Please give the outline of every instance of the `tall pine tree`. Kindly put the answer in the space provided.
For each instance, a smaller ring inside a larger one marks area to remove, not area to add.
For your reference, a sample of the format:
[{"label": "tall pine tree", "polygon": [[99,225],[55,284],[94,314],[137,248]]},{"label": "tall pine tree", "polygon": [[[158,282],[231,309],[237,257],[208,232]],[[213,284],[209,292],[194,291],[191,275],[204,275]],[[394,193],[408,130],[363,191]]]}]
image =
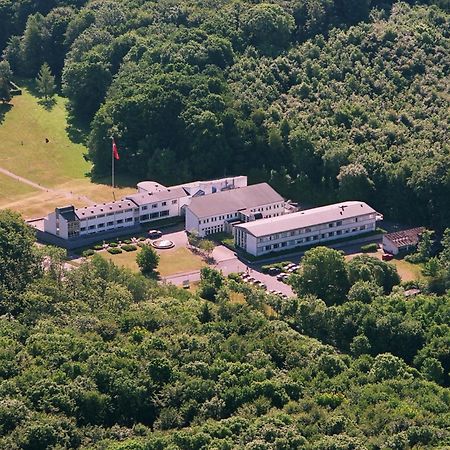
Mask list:
[{"label": "tall pine tree", "polygon": [[38,90],[41,96],[42,96],[46,99],[50,98],[54,95],[56,86],[55,83],[55,78],[52,74],[49,65],[46,63],[44,63],[41,68],[39,72],[38,76],[36,80]]}]

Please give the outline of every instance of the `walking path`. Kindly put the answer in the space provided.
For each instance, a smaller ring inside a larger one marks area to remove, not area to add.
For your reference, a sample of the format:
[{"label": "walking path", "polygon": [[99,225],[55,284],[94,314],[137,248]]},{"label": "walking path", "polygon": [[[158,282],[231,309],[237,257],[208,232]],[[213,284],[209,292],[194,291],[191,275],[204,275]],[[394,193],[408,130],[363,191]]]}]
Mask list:
[{"label": "walking path", "polygon": [[10,171],[6,169],[0,167],[0,173],[15,179],[36,189],[46,192],[52,192],[56,194],[61,194],[68,198],[75,198],[85,201],[88,205],[93,205],[96,203],[84,195],[78,195],[71,192],[63,191],[43,186],[28,179],[21,176],[17,175]]}]

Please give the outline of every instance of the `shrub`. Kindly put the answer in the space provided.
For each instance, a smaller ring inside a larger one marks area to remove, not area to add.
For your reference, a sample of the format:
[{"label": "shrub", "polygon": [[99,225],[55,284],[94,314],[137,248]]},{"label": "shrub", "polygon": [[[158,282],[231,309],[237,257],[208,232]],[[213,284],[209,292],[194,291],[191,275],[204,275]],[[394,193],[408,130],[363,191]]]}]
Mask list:
[{"label": "shrub", "polygon": [[83,257],[87,257],[91,256],[96,253],[95,252],[93,249],[88,249],[84,251],[83,250],[82,255]]},{"label": "shrub", "polygon": [[261,266],[261,269],[264,274],[268,274],[270,268],[275,267],[272,265],[265,265]]},{"label": "shrub", "polygon": [[361,247],[361,251],[367,253],[372,252],[376,252],[378,248],[378,245],[375,243],[369,243],[371,244],[362,245]]},{"label": "shrub", "polygon": [[125,239],[123,242],[123,243],[128,245],[131,244],[132,244],[132,240],[128,239]]},{"label": "shrub", "polygon": [[122,250],[120,248],[116,248],[114,247],[112,248],[108,248],[107,251],[111,254],[113,255],[122,253]]},{"label": "shrub", "polygon": [[103,245],[101,244],[97,244],[93,246],[93,250],[94,250],[98,251],[103,249]]},{"label": "shrub", "polygon": [[130,244],[126,244],[121,247],[121,249],[127,252],[129,252],[137,250],[137,246],[135,245]]},{"label": "shrub", "polygon": [[118,247],[118,243],[114,242],[112,242],[107,245],[110,245],[108,246],[112,248],[116,248]]}]

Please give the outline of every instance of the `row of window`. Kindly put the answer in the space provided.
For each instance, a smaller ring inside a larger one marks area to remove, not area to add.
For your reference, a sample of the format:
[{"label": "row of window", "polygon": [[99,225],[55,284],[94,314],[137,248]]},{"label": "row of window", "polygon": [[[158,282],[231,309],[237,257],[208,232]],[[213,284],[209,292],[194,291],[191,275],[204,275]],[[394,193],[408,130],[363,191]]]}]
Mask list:
[{"label": "row of window", "polygon": [[140,221],[142,222],[155,219],[162,217],[166,217],[170,215],[170,211],[168,210],[163,210],[165,211],[156,212],[148,214],[142,215],[140,217]]},{"label": "row of window", "polygon": [[103,229],[106,227],[112,227],[116,225],[120,225],[124,223],[129,223],[133,221],[133,218],[126,218],[125,220],[121,219],[119,219],[116,221],[110,221],[105,224],[106,223],[102,223],[95,225],[91,225],[87,227],[81,227],[79,231],[83,232],[87,230],[90,231],[97,229]]},{"label": "row of window", "polygon": [[[158,207],[158,203],[155,203],[151,205],[152,210],[153,209],[156,209]],[[142,210],[147,210],[149,206],[148,205],[144,205],[143,207],[142,205]],[[162,201],[164,202],[161,202],[161,206],[167,206],[167,202],[166,201]],[[172,204],[177,204],[178,200],[176,199],[171,201]]]},{"label": "row of window", "polygon": [[214,222],[221,221],[226,219],[237,218],[238,216],[238,212],[234,213],[223,215],[218,216],[202,220],[199,221],[199,224],[213,223]]},{"label": "row of window", "polygon": [[203,230],[205,234],[206,235],[218,233],[224,231],[224,226],[222,225],[217,225],[219,226],[215,226],[204,228]]},{"label": "row of window", "polygon": [[120,215],[124,213],[129,213],[133,211],[132,207],[128,209],[122,210],[114,212],[104,213],[106,214],[100,214],[86,218],[82,218],[81,217],[80,222],[83,222],[87,220],[93,220],[105,217],[105,216],[109,216]]},{"label": "row of window", "polygon": [[[323,224],[315,227],[299,229],[287,232],[279,233],[264,237],[258,238],[258,243],[273,241],[288,237],[297,235],[310,233],[318,230],[323,228]],[[342,226],[342,221],[336,221],[338,222],[329,223],[327,228],[339,227],[337,226]],[[335,231],[338,235],[342,233],[342,230]],[[360,228],[365,230],[365,227]],[[357,221],[357,217],[355,221]]]},{"label": "row of window", "polygon": [[307,237],[289,241],[287,241],[280,243],[276,243],[272,245],[268,245],[264,246],[264,250],[267,251],[280,248],[293,246],[316,241],[320,239],[326,239],[337,236],[340,236],[344,234],[352,233],[365,230],[367,226],[360,226],[362,227],[357,227],[350,229],[333,231],[333,232],[324,233],[311,236],[307,236]]}]

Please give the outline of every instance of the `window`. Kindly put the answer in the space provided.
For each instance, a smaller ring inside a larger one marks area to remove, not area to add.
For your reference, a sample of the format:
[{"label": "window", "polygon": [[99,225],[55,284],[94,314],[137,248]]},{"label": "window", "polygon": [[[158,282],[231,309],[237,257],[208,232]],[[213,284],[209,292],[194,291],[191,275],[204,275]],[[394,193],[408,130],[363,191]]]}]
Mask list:
[{"label": "window", "polygon": [[311,228],[305,228],[305,233],[310,233],[311,232]]},{"label": "window", "polygon": [[96,218],[100,218],[105,217],[105,214],[101,214],[96,216],[98,217]]},{"label": "window", "polygon": [[336,224],[336,226],[342,226],[342,221],[337,221]]},{"label": "window", "polygon": [[123,223],[123,219],[119,219],[118,221],[117,219],[117,224],[122,224]]},{"label": "window", "polygon": [[109,227],[114,225],[114,222],[112,221],[108,222],[107,223],[108,228]]},{"label": "window", "polygon": [[106,216],[112,216],[115,214],[112,212],[108,213],[107,212]]},{"label": "window", "polygon": [[140,217],[141,222],[142,221],[144,221],[149,219],[149,215],[147,214],[143,215]]},{"label": "window", "polygon": [[153,213],[150,214],[150,219],[154,219],[159,217],[159,213],[157,212]]},{"label": "window", "polygon": [[330,228],[331,228],[335,225],[333,223],[329,223],[328,226]]},{"label": "window", "polygon": [[337,230],[336,235],[341,235],[342,234],[342,230]]},{"label": "window", "polygon": [[144,210],[144,211],[148,209],[148,206],[146,205],[144,206],[142,206],[142,210]]},{"label": "window", "polygon": [[133,218],[126,218],[125,221],[126,222],[128,223],[133,221]]},{"label": "window", "polygon": [[152,208],[157,208],[157,203],[153,204],[152,203]]},{"label": "window", "polygon": [[175,199],[176,200],[172,200],[172,204],[177,204],[177,200]]},{"label": "window", "polygon": [[80,230],[81,232],[86,231],[86,227],[81,227]]},{"label": "window", "polygon": [[132,211],[131,207],[130,209],[125,209],[124,211],[125,213],[130,212]]},{"label": "window", "polygon": [[169,216],[169,210],[165,210],[160,212],[160,217],[164,217]]},{"label": "window", "polygon": [[96,226],[94,225],[92,225],[87,228],[90,230],[92,230],[96,228]]},{"label": "window", "polygon": [[267,245],[269,246],[265,246],[264,249],[267,251],[271,250],[271,245]]},{"label": "window", "polygon": [[105,226],[105,224],[104,223],[100,223],[100,225],[99,223],[97,227],[100,228],[104,228]]},{"label": "window", "polygon": [[167,205],[167,201],[166,203],[165,201],[161,203],[162,206],[166,206]]}]

